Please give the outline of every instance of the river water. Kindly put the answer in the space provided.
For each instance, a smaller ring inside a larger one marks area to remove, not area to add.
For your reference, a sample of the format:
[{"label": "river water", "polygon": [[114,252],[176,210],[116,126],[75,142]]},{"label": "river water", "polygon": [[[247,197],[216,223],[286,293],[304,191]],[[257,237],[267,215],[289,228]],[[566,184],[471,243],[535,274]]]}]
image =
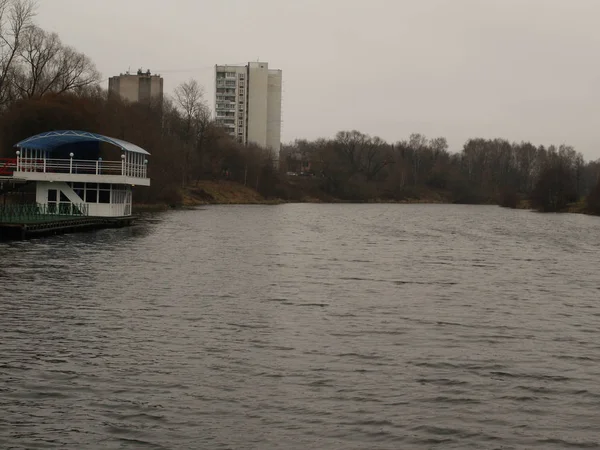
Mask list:
[{"label": "river water", "polygon": [[480,206],[407,205],[285,205],[277,206],[216,206],[147,216],[135,227],[0,244],[0,448],[15,449],[529,449],[600,448],[600,218],[572,215],[547,215]]}]

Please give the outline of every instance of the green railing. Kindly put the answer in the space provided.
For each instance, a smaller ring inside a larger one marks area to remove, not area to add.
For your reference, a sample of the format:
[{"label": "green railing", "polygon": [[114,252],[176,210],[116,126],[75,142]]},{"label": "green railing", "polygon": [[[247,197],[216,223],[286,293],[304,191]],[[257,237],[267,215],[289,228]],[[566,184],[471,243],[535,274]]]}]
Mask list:
[{"label": "green railing", "polygon": [[63,202],[54,204],[52,203],[47,205],[35,204],[0,205],[0,223],[14,223],[37,222],[52,220],[69,219],[75,217],[83,217],[88,216],[88,204],[76,204]]}]

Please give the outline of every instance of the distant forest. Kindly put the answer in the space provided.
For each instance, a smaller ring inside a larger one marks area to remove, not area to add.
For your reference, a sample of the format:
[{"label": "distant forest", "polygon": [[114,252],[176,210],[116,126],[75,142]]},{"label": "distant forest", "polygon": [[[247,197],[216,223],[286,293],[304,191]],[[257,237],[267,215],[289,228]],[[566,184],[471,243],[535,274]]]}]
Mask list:
[{"label": "distant forest", "polygon": [[536,146],[528,142],[512,143],[502,139],[486,139],[476,138],[468,140],[459,153],[449,153],[446,138],[429,139],[419,134],[412,134],[409,139],[392,144],[357,131],[339,132],[334,139],[311,141],[299,140],[283,149],[285,169],[293,171],[307,170],[321,178],[320,188],[331,196],[345,200],[368,201],[375,199],[385,201],[409,201],[413,199],[474,204],[497,204],[508,207],[528,205],[540,211],[551,212],[562,211],[579,202],[579,208],[594,213],[600,212],[600,161],[588,162],[570,146]]},{"label": "distant forest", "polygon": [[426,201],[532,207],[540,211],[578,210],[600,215],[600,161],[585,162],[580,153],[566,145],[543,147],[526,142],[512,143],[505,140],[473,138],[467,141],[460,152],[450,152],[445,138],[429,139],[419,133],[394,143],[356,131],[341,131],[333,139],[299,140],[282,147],[278,170],[274,167],[269,152],[256,146],[243,146],[232,139],[214,121],[200,85],[194,79],[177,86],[173,96],[156,102],[132,104],[110,95],[100,86],[101,78],[93,62],[85,55],[62,43],[59,36],[35,26],[35,2],[31,0],[0,0],[0,157],[14,157],[14,143],[31,135],[55,129],[74,129],[97,132],[136,143],[151,152],[149,168],[153,186],[136,191],[136,201],[179,205],[186,188],[193,187],[198,181],[228,179],[251,187],[267,198],[288,201]]}]

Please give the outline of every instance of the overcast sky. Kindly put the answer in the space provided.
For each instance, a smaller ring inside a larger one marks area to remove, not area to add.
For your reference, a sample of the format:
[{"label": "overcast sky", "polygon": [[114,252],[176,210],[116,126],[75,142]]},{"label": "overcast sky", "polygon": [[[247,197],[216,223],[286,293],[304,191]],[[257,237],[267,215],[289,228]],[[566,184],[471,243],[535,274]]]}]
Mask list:
[{"label": "overcast sky", "polygon": [[105,78],[142,67],[163,74],[167,94],[180,82],[194,77],[204,86],[210,106],[214,100],[214,64],[244,63],[259,59],[268,62],[270,67],[283,70],[283,139],[330,137],[340,130],[356,129],[392,141],[408,138],[415,131],[431,137],[446,136],[453,151],[458,151],[469,137],[501,137],[514,141],[529,140],[536,144],[571,144],[589,159],[600,159],[600,0],[98,0],[39,0],[37,23],[45,29],[58,32],[63,41],[90,55]]}]

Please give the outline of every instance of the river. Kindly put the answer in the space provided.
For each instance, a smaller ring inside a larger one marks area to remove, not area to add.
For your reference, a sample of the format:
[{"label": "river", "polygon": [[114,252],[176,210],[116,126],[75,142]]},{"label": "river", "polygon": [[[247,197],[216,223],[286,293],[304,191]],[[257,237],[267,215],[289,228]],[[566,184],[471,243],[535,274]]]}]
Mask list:
[{"label": "river", "polygon": [[482,206],[419,205],[336,205],[295,204],[275,206],[216,206],[144,216],[135,227],[0,244],[0,449],[522,449],[600,448],[600,218],[566,214],[552,215]]}]

